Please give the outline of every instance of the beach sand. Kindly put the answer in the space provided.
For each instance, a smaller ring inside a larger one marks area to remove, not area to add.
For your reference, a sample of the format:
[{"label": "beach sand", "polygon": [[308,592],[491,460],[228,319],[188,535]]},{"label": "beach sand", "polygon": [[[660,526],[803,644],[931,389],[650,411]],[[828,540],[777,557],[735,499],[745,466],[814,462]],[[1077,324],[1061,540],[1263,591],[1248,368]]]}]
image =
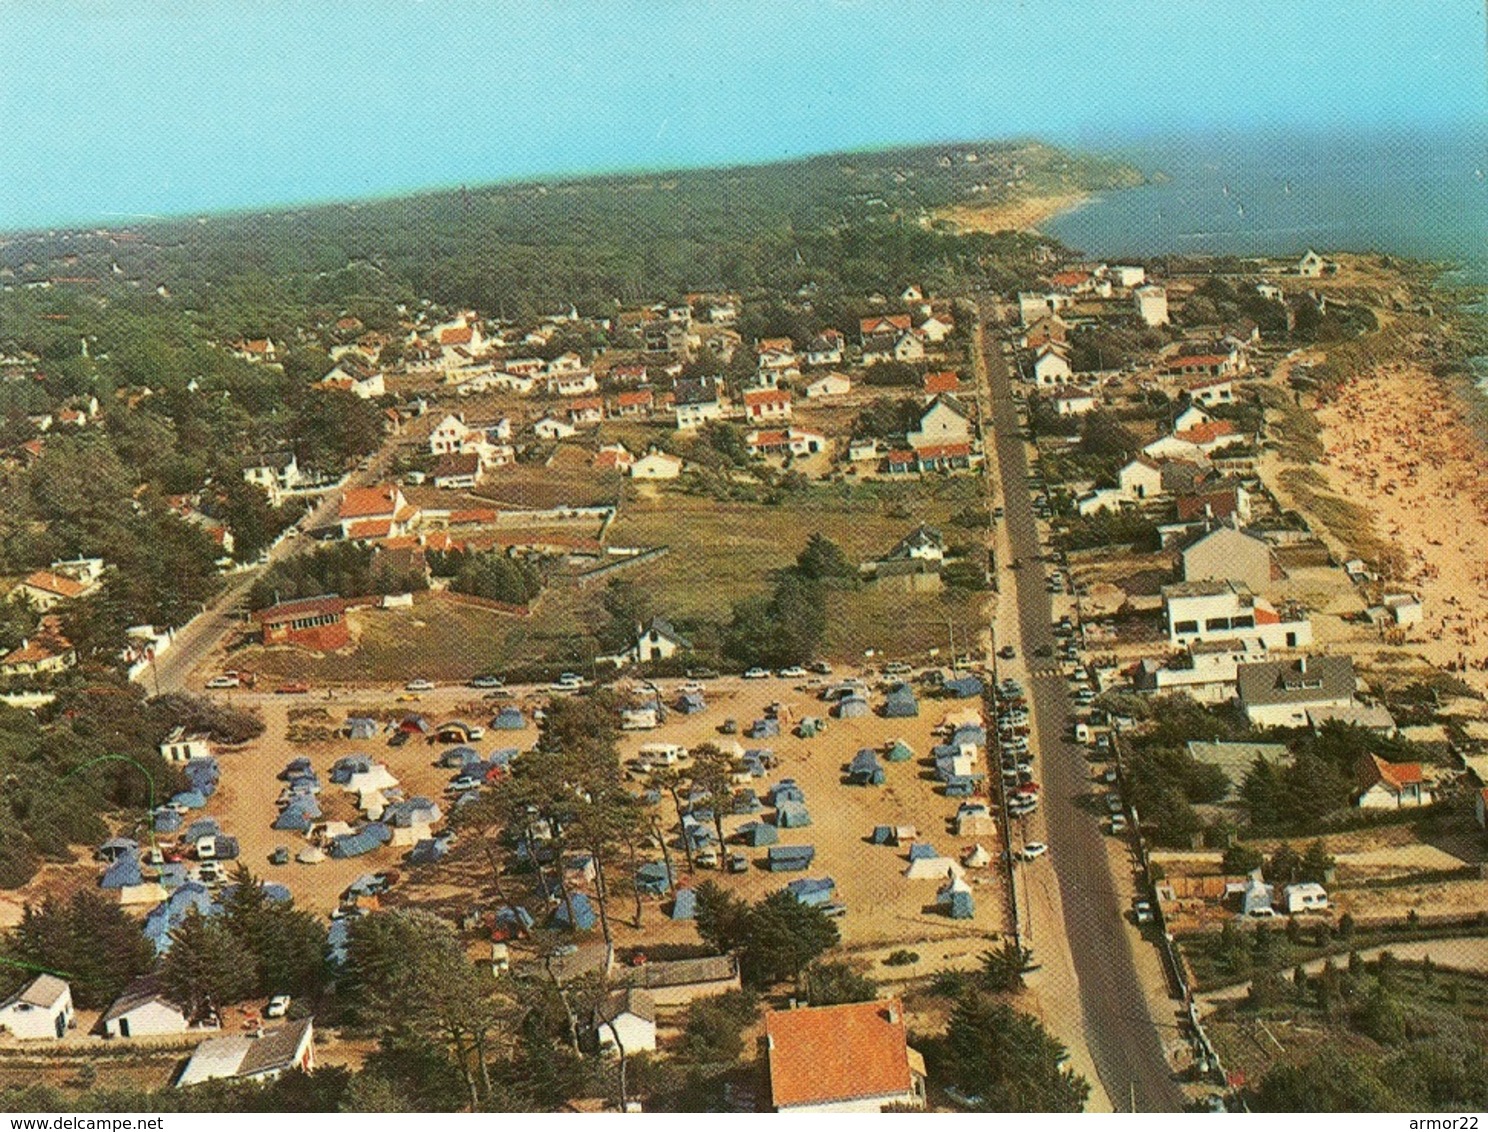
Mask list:
[{"label": "beach sand", "polygon": [[1010,230],[1037,232],[1041,224],[1057,215],[1070,210],[1086,202],[1091,194],[1080,192],[1029,197],[986,205],[962,205],[940,210],[938,216],[953,223],[964,232],[984,232],[993,233]]},{"label": "beach sand", "polygon": [[1417,365],[1398,363],[1381,367],[1369,377],[1353,381],[1316,412],[1326,453],[1316,466],[1326,478],[1333,493],[1373,510],[1377,535],[1397,548],[1405,564],[1404,576],[1385,581],[1390,592],[1413,591],[1424,597],[1424,621],[1407,629],[1407,644],[1433,665],[1456,670],[1475,688],[1488,691],[1488,482],[1481,477],[1484,445],[1468,424],[1463,406],[1441,381]]}]

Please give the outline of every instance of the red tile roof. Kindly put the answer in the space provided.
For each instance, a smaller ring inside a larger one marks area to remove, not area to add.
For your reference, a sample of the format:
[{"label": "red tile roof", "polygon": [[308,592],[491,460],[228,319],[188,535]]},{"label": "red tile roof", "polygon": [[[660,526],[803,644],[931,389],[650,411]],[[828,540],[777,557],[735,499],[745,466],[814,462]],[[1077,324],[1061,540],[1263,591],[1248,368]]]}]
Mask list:
[{"label": "red tile roof", "polygon": [[24,582],[27,586],[53,594],[65,599],[72,599],[83,595],[89,587],[73,578],[49,571],[36,571],[26,577]]},{"label": "red tile roof", "polygon": [[743,395],[744,406],[779,404],[789,404],[792,399],[789,391],[773,389],[747,390]]},{"label": "red tile roof", "polygon": [[1369,754],[1359,765],[1360,784],[1365,790],[1381,782],[1397,794],[1405,786],[1421,784],[1424,780],[1421,765],[1417,763],[1394,763],[1383,759],[1377,755]]},{"label": "red tile roof", "polygon": [[398,491],[396,487],[385,485],[374,487],[360,487],[348,489],[343,496],[338,513],[341,518],[348,519],[378,516],[392,516],[396,509]]},{"label": "red tile roof", "polygon": [[1176,356],[1168,365],[1169,370],[1175,370],[1187,367],[1212,367],[1227,364],[1230,360],[1228,355],[1214,354],[1197,354]]},{"label": "red tile roof", "polygon": [[927,372],[923,378],[923,391],[932,394],[958,391],[960,382],[959,375],[954,371],[939,371],[935,372]]},{"label": "red tile roof", "polygon": [[569,412],[578,412],[590,410],[596,410],[603,411],[604,404],[602,398],[597,397],[579,398],[569,403]]},{"label": "red tile roof", "polygon": [[347,537],[351,539],[369,539],[386,537],[390,533],[392,525],[392,519],[366,519],[352,523],[347,529]]},{"label": "red tile roof", "polygon": [[1175,434],[1178,439],[1199,445],[1203,445],[1219,439],[1219,438],[1236,434],[1233,423],[1227,420],[1215,420],[1200,423],[1191,428]]},{"label": "red tile roof", "polygon": [[916,453],[921,460],[929,460],[947,458],[955,458],[969,456],[971,452],[971,447],[969,443],[955,443],[940,445],[929,445],[916,449]]},{"label": "red tile roof", "polygon": [[621,407],[651,406],[654,402],[654,393],[650,390],[620,392],[617,397],[617,404]]},{"label": "red tile roof", "polygon": [[289,621],[313,615],[341,615],[350,603],[346,598],[330,595],[284,602],[256,611],[253,615],[253,619],[261,624],[271,624]]},{"label": "red tile roof", "polygon": [[1090,279],[1090,273],[1085,271],[1066,271],[1054,274],[1051,279],[1052,284],[1057,287],[1072,287],[1080,285]]},{"label": "red tile roof", "polygon": [[765,1020],[772,1106],[778,1109],[909,1093],[913,1086],[903,1009],[898,999],[820,1007],[807,1007],[769,1013]]},{"label": "red tile roof", "polygon": [[453,346],[458,345],[467,345],[471,343],[473,335],[473,329],[468,326],[463,327],[447,328],[440,331],[439,341],[441,345]]},{"label": "red tile roof", "polygon": [[792,338],[787,337],[760,339],[757,345],[758,353],[773,352],[790,352],[793,348]]},{"label": "red tile roof", "polygon": [[895,330],[904,331],[911,329],[912,322],[910,315],[896,315],[876,316],[860,319],[860,335],[865,336],[890,332]]}]

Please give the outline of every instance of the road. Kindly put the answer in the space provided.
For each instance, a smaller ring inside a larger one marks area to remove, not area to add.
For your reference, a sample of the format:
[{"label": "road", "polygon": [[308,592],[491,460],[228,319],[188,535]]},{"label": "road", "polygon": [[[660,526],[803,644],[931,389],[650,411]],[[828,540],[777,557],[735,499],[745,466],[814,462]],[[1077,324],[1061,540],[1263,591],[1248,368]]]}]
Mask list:
[{"label": "road", "polygon": [[1182,1111],[1187,1100],[1169,1067],[1163,1044],[1149,1013],[1124,922],[1126,911],[1113,881],[1102,827],[1090,801],[1091,769],[1083,750],[1067,740],[1072,719],[1068,687],[1056,660],[1039,656],[1046,649],[1055,652],[1050,601],[1028,481],[1028,464],[1007,364],[996,335],[987,335],[985,358],[993,406],[988,443],[995,445],[1004,496],[1006,540],[1018,568],[1001,563],[1004,596],[1011,579],[1016,596],[1020,654],[1028,663],[1028,690],[1042,790],[1042,812],[1069,947],[1078,984],[1087,1042],[1102,1086],[1119,1108],[1129,1104],[1141,1111]]}]

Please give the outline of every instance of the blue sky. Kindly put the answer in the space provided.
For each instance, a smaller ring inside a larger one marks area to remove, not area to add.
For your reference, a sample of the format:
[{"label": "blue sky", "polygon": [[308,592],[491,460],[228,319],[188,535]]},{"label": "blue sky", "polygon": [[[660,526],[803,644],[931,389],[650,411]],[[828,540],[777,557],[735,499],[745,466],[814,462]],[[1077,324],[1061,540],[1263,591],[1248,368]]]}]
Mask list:
[{"label": "blue sky", "polygon": [[561,0],[490,3],[438,0],[0,0],[0,229],[373,195],[526,176],[763,160],[838,149],[940,140],[1034,135],[1097,148],[1138,133],[1252,127],[1426,126],[1484,120],[1487,97],[1483,0],[1393,4],[1332,0]]}]

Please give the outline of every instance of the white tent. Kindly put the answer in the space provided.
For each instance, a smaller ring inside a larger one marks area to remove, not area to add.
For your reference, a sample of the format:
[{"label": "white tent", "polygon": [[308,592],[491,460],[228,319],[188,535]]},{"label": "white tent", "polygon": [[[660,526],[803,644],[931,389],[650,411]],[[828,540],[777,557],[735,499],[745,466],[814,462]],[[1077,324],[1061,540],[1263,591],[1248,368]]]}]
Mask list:
[{"label": "white tent", "polygon": [[955,832],[958,837],[995,834],[997,830],[995,819],[983,807],[974,812],[970,811],[957,814]]},{"label": "white tent", "polygon": [[976,759],[973,748],[973,753],[961,753],[954,755],[939,756],[936,761],[937,768],[946,770],[951,774],[958,777],[966,777],[975,773]]},{"label": "white tent", "polygon": [[310,865],[321,863],[327,858],[325,854],[318,846],[310,845],[303,849],[295,856],[298,863]]},{"label": "white tent", "polygon": [[947,902],[954,893],[959,892],[970,893],[971,889],[969,884],[965,880],[959,872],[952,874],[942,874],[947,882],[937,893],[938,901]]},{"label": "white tent", "polygon": [[136,885],[128,885],[118,889],[119,904],[126,906],[147,904],[153,906],[165,900],[169,895],[161,884],[154,882],[146,882]]},{"label": "white tent", "polygon": [[910,862],[904,874],[907,879],[917,880],[928,879],[944,879],[949,874],[959,878],[963,875],[962,867],[953,859],[942,857],[924,858]]},{"label": "white tent", "polygon": [[381,790],[370,789],[361,791],[358,796],[358,808],[371,820],[380,820],[387,806],[387,800]]},{"label": "white tent", "polygon": [[963,726],[975,726],[979,727],[983,725],[981,710],[973,708],[947,713],[940,726],[940,730],[952,732]]},{"label": "white tent", "polygon": [[324,841],[328,842],[335,837],[351,833],[353,828],[347,823],[342,821],[326,821],[319,831],[319,837]]},{"label": "white tent", "polygon": [[993,858],[983,845],[978,843],[967,853],[963,859],[965,866],[969,868],[985,868],[990,864]]},{"label": "white tent", "polygon": [[346,784],[345,789],[349,792],[364,794],[370,791],[380,791],[398,786],[398,781],[383,763],[374,763],[368,770],[353,774]]},{"label": "white tent", "polygon": [[721,753],[732,758],[742,758],[745,753],[745,749],[739,741],[735,739],[727,739],[714,744]]}]

